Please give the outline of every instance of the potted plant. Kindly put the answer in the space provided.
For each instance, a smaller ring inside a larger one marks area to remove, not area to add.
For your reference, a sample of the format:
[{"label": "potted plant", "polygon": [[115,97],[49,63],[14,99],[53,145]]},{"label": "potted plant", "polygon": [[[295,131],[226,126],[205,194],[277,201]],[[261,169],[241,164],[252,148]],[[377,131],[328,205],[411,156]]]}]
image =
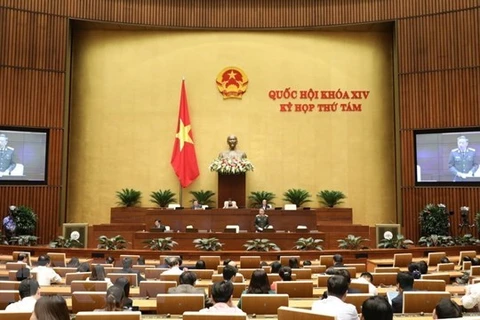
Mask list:
[{"label": "potted plant", "polygon": [[54,240],[50,242],[50,246],[53,248],[78,248],[83,246],[83,244],[78,240],[80,236],[78,232],[79,231],[73,231],[70,237],[71,238],[62,237],[64,236],[59,236]]},{"label": "potted plant", "polygon": [[213,191],[209,190],[200,190],[198,191],[190,191],[190,193],[194,198],[194,200],[197,200],[200,205],[205,205],[212,206],[215,202],[215,201],[211,199],[215,194]]},{"label": "potted plant", "polygon": [[15,245],[22,246],[33,246],[37,245],[37,244],[39,237],[31,235],[19,235],[11,238],[11,243]]},{"label": "potted plant", "polygon": [[272,242],[271,243],[269,239],[258,239],[249,240],[242,246],[246,247],[246,251],[271,251],[269,250],[279,251],[281,250],[276,244]]},{"label": "potted plant", "polygon": [[456,245],[454,239],[450,236],[431,234],[433,235],[426,236],[422,236],[418,241],[418,246],[435,247],[445,247],[452,246]]},{"label": "potted plant", "polygon": [[99,243],[97,247],[100,249],[113,250],[118,250],[125,249],[127,244],[127,242],[121,235],[117,235],[113,237],[109,238],[107,236],[103,235],[98,238]]},{"label": "potted plant", "polygon": [[323,240],[321,239],[314,239],[313,237],[305,238],[302,237],[297,240],[295,245],[292,249],[305,251],[308,250],[315,250],[322,251],[323,247],[319,244],[323,242]]},{"label": "potted plant", "polygon": [[284,196],[283,200],[295,205],[298,207],[302,206],[302,204],[307,203],[312,201],[308,199],[311,197],[311,196],[308,191],[307,191],[303,189],[289,189],[282,195]]},{"label": "potted plant", "polygon": [[323,190],[317,193],[317,197],[320,199],[320,203],[326,206],[327,207],[332,208],[336,205],[343,203],[343,199],[347,198],[346,197],[344,193],[340,191],[330,190]]},{"label": "potted plant", "polygon": [[133,207],[139,204],[140,203],[141,195],[142,195],[141,191],[126,188],[116,192],[116,195],[119,200],[117,203],[121,206],[128,207]]},{"label": "potted plant", "polygon": [[267,204],[273,204],[272,200],[276,197],[272,192],[264,191],[252,191],[248,197],[250,201],[250,207],[255,208],[255,207],[259,207],[262,205],[262,201],[265,200],[267,201]]},{"label": "potted plant", "polygon": [[224,244],[220,242],[217,238],[198,238],[193,241],[193,244],[194,242],[196,248],[203,251],[217,251],[221,250]]},{"label": "potted plant", "polygon": [[382,239],[379,243],[378,247],[381,248],[388,248],[407,249],[409,245],[413,245],[414,243],[412,240],[406,239],[403,235],[399,234],[394,238],[392,232],[388,231],[387,230],[384,234],[384,239]]},{"label": "potted plant", "polygon": [[29,236],[34,234],[36,227],[37,220],[37,216],[30,207],[23,206],[19,206],[14,210],[13,215],[16,226],[15,232],[17,236],[27,235]]},{"label": "potted plant", "polygon": [[436,235],[440,236],[444,236],[448,235],[449,223],[449,214],[444,204],[436,204],[438,205],[431,204],[427,204],[424,209],[420,212],[419,217],[419,221],[421,228],[421,235],[424,236]]},{"label": "potted plant", "polygon": [[369,241],[371,240],[363,238],[360,236],[356,236],[349,234],[346,238],[337,240],[339,244],[338,246],[340,249],[357,250],[365,248],[363,245],[364,242]]},{"label": "potted plant", "polygon": [[466,234],[462,236],[455,237],[454,241],[456,245],[465,246],[479,245],[480,241],[471,234]]},{"label": "potted plant", "polygon": [[143,242],[148,244],[144,247],[146,248],[150,248],[152,250],[167,251],[172,250],[174,245],[178,245],[178,243],[177,242],[172,240],[172,237],[166,237],[164,238],[156,238],[148,240],[143,241]]},{"label": "potted plant", "polygon": [[175,197],[177,195],[170,190],[171,189],[165,189],[167,190],[163,190],[153,191],[150,196],[151,197],[150,201],[153,203],[157,204],[159,207],[164,208],[168,206],[169,204],[174,203],[177,201]]}]

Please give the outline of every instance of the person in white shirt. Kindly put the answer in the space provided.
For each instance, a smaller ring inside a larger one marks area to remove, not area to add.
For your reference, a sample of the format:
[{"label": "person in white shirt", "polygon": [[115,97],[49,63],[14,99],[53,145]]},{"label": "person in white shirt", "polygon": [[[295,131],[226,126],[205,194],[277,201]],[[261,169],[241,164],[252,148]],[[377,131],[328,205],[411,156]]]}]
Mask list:
[{"label": "person in white shirt", "polygon": [[183,270],[180,269],[180,263],[178,258],[176,257],[167,257],[165,260],[165,261],[169,267],[170,268],[162,273],[162,274],[169,275],[179,275],[183,273]]},{"label": "person in white shirt", "polygon": [[46,255],[41,255],[38,259],[38,266],[32,269],[31,272],[37,274],[36,278],[40,286],[49,286],[53,283],[61,283],[62,279],[50,266],[50,258]]},{"label": "person in white shirt", "polygon": [[243,311],[233,304],[232,300],[234,287],[232,282],[228,281],[221,281],[213,284],[212,289],[212,298],[214,302],[213,307],[201,309],[200,312],[205,313],[230,314],[241,314],[246,315]]},{"label": "person in white shirt", "polygon": [[467,309],[471,309],[478,305],[480,301],[480,283],[477,283],[472,285],[468,285],[465,290],[465,295],[461,298],[461,302],[464,308]]},{"label": "person in white shirt", "polygon": [[371,273],[367,272],[363,272],[360,276],[359,278],[353,279],[352,278],[351,283],[364,283],[368,284],[369,289],[369,293],[374,295],[378,295],[378,291],[376,287],[372,284],[373,279],[373,275]]},{"label": "person in white shirt", "polygon": [[327,288],[328,297],[314,302],[312,306],[312,311],[321,314],[335,316],[337,320],[358,320],[358,314],[355,306],[344,302],[348,288],[348,280],[344,276],[338,275],[334,275],[328,279]]},{"label": "person in white shirt", "polygon": [[35,304],[40,297],[40,287],[38,283],[35,279],[25,279],[20,282],[19,289],[19,293],[21,300],[17,302],[10,304],[6,307],[5,311],[14,312],[33,312]]}]

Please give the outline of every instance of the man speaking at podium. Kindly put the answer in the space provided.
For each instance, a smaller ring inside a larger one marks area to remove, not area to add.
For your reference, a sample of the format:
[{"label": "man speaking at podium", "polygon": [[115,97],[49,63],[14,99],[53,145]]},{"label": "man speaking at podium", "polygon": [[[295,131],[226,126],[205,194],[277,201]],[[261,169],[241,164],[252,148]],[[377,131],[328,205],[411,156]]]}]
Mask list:
[{"label": "man speaking at podium", "polygon": [[449,170],[454,176],[454,182],[463,181],[469,177],[473,177],[479,166],[476,160],[476,151],[472,148],[468,148],[468,140],[465,136],[461,136],[457,138],[457,144],[458,148],[452,149],[450,153],[449,160]]}]

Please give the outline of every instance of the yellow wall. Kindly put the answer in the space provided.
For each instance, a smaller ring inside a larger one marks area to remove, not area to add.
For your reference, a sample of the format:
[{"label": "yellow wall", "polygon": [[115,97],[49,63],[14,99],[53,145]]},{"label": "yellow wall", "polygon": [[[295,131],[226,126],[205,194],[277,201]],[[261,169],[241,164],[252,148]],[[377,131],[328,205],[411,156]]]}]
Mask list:
[{"label": "yellow wall", "polygon": [[[74,41],[71,118],[69,142],[67,222],[108,223],[110,208],[116,204],[115,192],[123,188],[134,188],[143,191],[142,206],[153,206],[148,197],[151,191],[168,188],[179,194],[179,185],[170,163],[178,113],[181,79],[185,77],[191,118],[201,176],[188,188],[183,190],[183,204],[187,206],[190,190],[210,189],[217,193],[217,175],[208,171],[208,165],[226,146],[226,136],[236,134],[239,140],[238,148],[245,151],[255,166],[255,172],[247,174],[247,192],[264,190],[276,193],[276,206],[282,205],[282,193],[289,188],[303,188],[313,194],[311,207],[321,206],[314,194],[323,189],[342,190],[347,196],[344,206],[354,209],[354,223],[369,224],[395,222],[393,69],[391,34],[366,32],[194,32],[80,30],[75,32]],[[368,100],[362,100],[363,112],[308,113],[279,113],[279,104],[290,100],[274,101],[267,96],[270,89],[283,89],[288,87],[299,89],[334,90],[370,90]],[[217,90],[215,80],[218,73],[227,66],[241,67],[249,77],[249,88],[242,100],[224,100]]]}]

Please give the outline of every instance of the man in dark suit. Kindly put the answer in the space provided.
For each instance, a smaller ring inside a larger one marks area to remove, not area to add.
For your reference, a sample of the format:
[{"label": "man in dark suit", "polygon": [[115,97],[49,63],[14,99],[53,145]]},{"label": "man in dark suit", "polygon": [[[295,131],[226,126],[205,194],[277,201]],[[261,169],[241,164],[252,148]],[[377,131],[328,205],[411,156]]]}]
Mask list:
[{"label": "man in dark suit", "polygon": [[266,211],[266,210],[271,209],[271,204],[270,206],[265,198],[264,200],[263,198],[262,203],[260,207],[260,209],[262,209]]},{"label": "man in dark suit", "polygon": [[345,265],[343,263],[343,259],[342,255],[338,254],[336,254],[333,256],[333,260],[334,264],[333,267],[337,268],[338,267],[345,267]]},{"label": "man in dark suit", "polygon": [[203,288],[198,288],[194,287],[196,282],[197,278],[195,273],[191,271],[184,271],[179,277],[179,283],[180,283],[177,287],[173,287],[168,289],[168,293],[177,294],[181,293],[182,294],[205,294],[205,307],[209,307],[213,305],[213,303],[208,297],[208,296]]},{"label": "man in dark suit", "polygon": [[399,272],[397,275],[397,283],[398,295],[394,298],[392,300],[392,308],[394,313],[402,313],[403,309],[403,292],[406,291],[413,291],[413,287],[414,279],[412,275],[410,273],[406,272]]},{"label": "man in dark suit", "polygon": [[140,271],[134,270],[132,269],[133,263],[133,262],[132,258],[128,257],[125,257],[122,262],[123,266],[123,267],[119,273],[136,273],[137,275],[137,279],[138,283],[146,279],[141,275]]},{"label": "man in dark suit", "polygon": [[165,225],[163,225],[160,219],[156,219],[154,223],[154,229],[158,229],[158,231],[163,232],[164,232],[166,228],[165,229]]}]

